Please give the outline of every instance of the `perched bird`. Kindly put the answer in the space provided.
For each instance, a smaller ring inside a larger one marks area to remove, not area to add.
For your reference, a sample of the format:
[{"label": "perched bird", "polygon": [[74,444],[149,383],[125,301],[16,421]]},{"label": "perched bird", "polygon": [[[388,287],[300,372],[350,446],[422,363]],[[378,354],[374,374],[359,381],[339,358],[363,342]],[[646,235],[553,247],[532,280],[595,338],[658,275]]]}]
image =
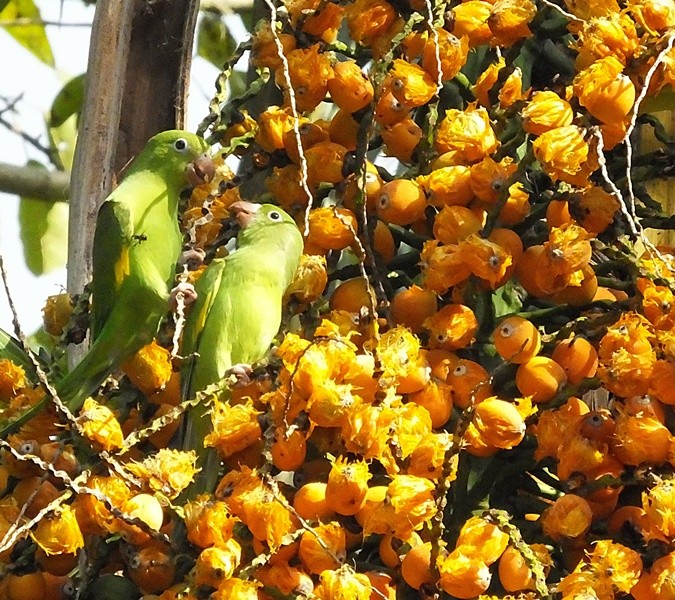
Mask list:
[{"label": "perched bird", "polygon": [[[130,165],[120,185],[108,196],[99,209],[94,239],[93,259],[91,347],[81,362],[54,386],[60,398],[72,410],[77,410],[83,403],[123,361],[153,339],[168,308],[168,300],[182,243],[177,216],[177,209],[181,190],[189,185],[196,185],[211,180],[215,167],[207,152],[208,144],[201,138],[185,131],[171,130],[155,135]],[[44,403],[32,408],[2,431],[0,435],[15,429],[40,411]]]},{"label": "perched bird", "polygon": [[[281,209],[269,204],[258,205],[240,200],[229,207],[242,228],[237,237],[237,249],[227,257],[213,259],[195,285],[197,299],[190,310],[183,335],[182,355],[187,358],[181,374],[183,399],[189,399],[209,385],[222,379],[229,371],[259,360],[264,357],[280,327],[282,312],[282,298],[296,271],[303,251],[303,238],[293,219]],[[193,494],[215,487],[218,468],[215,450],[205,450],[203,443],[211,428],[210,418],[206,407],[200,403],[190,411],[187,417],[184,444],[185,450],[195,450],[198,456],[198,465],[202,470],[188,493]]]}]

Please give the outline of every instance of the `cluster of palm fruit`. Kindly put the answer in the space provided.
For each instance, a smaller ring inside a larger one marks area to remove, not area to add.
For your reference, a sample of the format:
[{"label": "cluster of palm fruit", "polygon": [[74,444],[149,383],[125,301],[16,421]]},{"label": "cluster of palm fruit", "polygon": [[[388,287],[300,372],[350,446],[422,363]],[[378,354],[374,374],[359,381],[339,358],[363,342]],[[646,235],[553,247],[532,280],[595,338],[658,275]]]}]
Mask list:
[{"label": "cluster of palm fruit", "polygon": [[[182,360],[171,353],[174,330],[169,326],[123,365],[124,378],[85,401],[78,423],[64,422],[51,404],[4,441],[0,470],[0,556],[5,566],[0,588],[8,600],[64,598],[78,588],[83,596],[182,599],[576,598],[675,598],[675,296],[675,249],[655,240],[673,226],[663,182],[672,173],[674,140],[654,112],[672,107],[675,78],[675,3],[671,0],[587,1],[469,0],[465,2],[289,0],[275,9],[225,67],[200,132],[219,149],[215,180],[195,188],[181,218],[187,241],[211,259],[227,235],[227,208],[243,198],[279,205],[292,215],[304,237],[304,255],[283,300],[284,321],[275,346],[244,386],[215,385],[190,398],[181,391]],[[18,355],[0,361],[0,398],[8,421],[45,396],[32,366]],[[202,442],[217,455],[214,485],[195,491],[196,455],[184,447],[183,413],[210,406],[211,429]],[[48,331],[59,337],[70,310],[67,299],[55,297],[44,311]],[[250,80],[245,94],[227,97],[227,75],[246,61]],[[203,268],[187,276],[197,282]]]}]

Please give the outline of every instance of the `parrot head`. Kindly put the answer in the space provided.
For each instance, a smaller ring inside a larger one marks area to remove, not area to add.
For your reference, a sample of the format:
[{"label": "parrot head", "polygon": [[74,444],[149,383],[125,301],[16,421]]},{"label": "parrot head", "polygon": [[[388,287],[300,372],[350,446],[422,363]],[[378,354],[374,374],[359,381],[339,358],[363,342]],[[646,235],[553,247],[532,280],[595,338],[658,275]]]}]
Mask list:
[{"label": "parrot head", "polygon": [[215,173],[215,168],[212,160],[208,152],[210,145],[202,138],[189,132],[180,130],[168,130],[157,134],[150,139],[144,149],[135,160],[132,168],[137,165],[154,170],[162,170],[178,178],[183,181],[187,180],[193,187],[211,181]]},{"label": "parrot head", "polygon": [[285,231],[294,236],[301,236],[294,219],[282,209],[270,204],[257,204],[245,201],[237,201],[229,206],[229,210],[242,230],[238,237],[239,244],[245,243],[249,239],[253,239],[262,231],[271,233]]},{"label": "parrot head", "polygon": [[254,224],[263,224],[287,223],[297,227],[292,217],[282,209],[276,206],[269,204],[258,204],[245,201],[238,201],[233,203],[229,206],[229,210],[241,228],[245,229]]}]

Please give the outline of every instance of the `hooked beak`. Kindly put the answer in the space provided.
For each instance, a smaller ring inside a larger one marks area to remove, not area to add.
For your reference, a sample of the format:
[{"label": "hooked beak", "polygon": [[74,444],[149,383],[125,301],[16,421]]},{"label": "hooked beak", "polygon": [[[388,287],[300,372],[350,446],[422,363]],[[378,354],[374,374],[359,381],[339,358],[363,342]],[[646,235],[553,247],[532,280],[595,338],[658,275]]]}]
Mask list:
[{"label": "hooked beak", "polygon": [[245,201],[236,201],[227,208],[234,216],[239,226],[243,229],[247,227],[253,219],[255,215],[259,210],[261,205]]},{"label": "hooked beak", "polygon": [[193,186],[197,186],[211,181],[215,174],[215,167],[213,161],[208,153],[204,153],[192,161],[187,167],[185,172],[188,182]]}]

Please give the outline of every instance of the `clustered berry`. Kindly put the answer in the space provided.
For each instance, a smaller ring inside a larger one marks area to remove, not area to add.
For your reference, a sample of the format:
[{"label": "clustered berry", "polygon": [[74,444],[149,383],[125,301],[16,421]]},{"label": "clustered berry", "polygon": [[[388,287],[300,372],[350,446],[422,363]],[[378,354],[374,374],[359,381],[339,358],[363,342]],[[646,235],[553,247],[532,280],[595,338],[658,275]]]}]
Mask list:
[{"label": "clustered berry", "polygon": [[[246,55],[250,92],[222,97],[223,84],[242,53],[224,70],[202,130],[220,149],[215,180],[194,190],[181,217],[187,240],[209,256],[222,252],[228,206],[243,197],[276,203],[292,214],[305,238],[305,255],[284,300],[285,320],[274,350],[244,388],[211,390],[200,400],[210,403],[212,431],[204,440],[225,465],[215,489],[190,499],[184,493],[197,473],[194,453],[180,450],[183,414],[195,401],[181,397],[180,358],[172,355],[170,327],[123,365],[124,377],[85,403],[76,421],[67,423],[50,407],[3,441],[0,471],[0,598],[64,599],[80,588],[86,599],[111,589],[121,597],[167,600],[306,598],[358,600],[408,598],[675,599],[675,250],[659,233],[673,228],[662,181],[672,173],[674,142],[654,113],[671,104],[675,79],[675,0],[468,0],[464,2],[361,0],[286,0],[256,26]],[[2,420],[14,419],[46,394],[30,368],[0,359]],[[70,303],[60,296],[45,307],[45,330],[56,338],[67,328]],[[196,281],[203,267],[186,275]]]}]

